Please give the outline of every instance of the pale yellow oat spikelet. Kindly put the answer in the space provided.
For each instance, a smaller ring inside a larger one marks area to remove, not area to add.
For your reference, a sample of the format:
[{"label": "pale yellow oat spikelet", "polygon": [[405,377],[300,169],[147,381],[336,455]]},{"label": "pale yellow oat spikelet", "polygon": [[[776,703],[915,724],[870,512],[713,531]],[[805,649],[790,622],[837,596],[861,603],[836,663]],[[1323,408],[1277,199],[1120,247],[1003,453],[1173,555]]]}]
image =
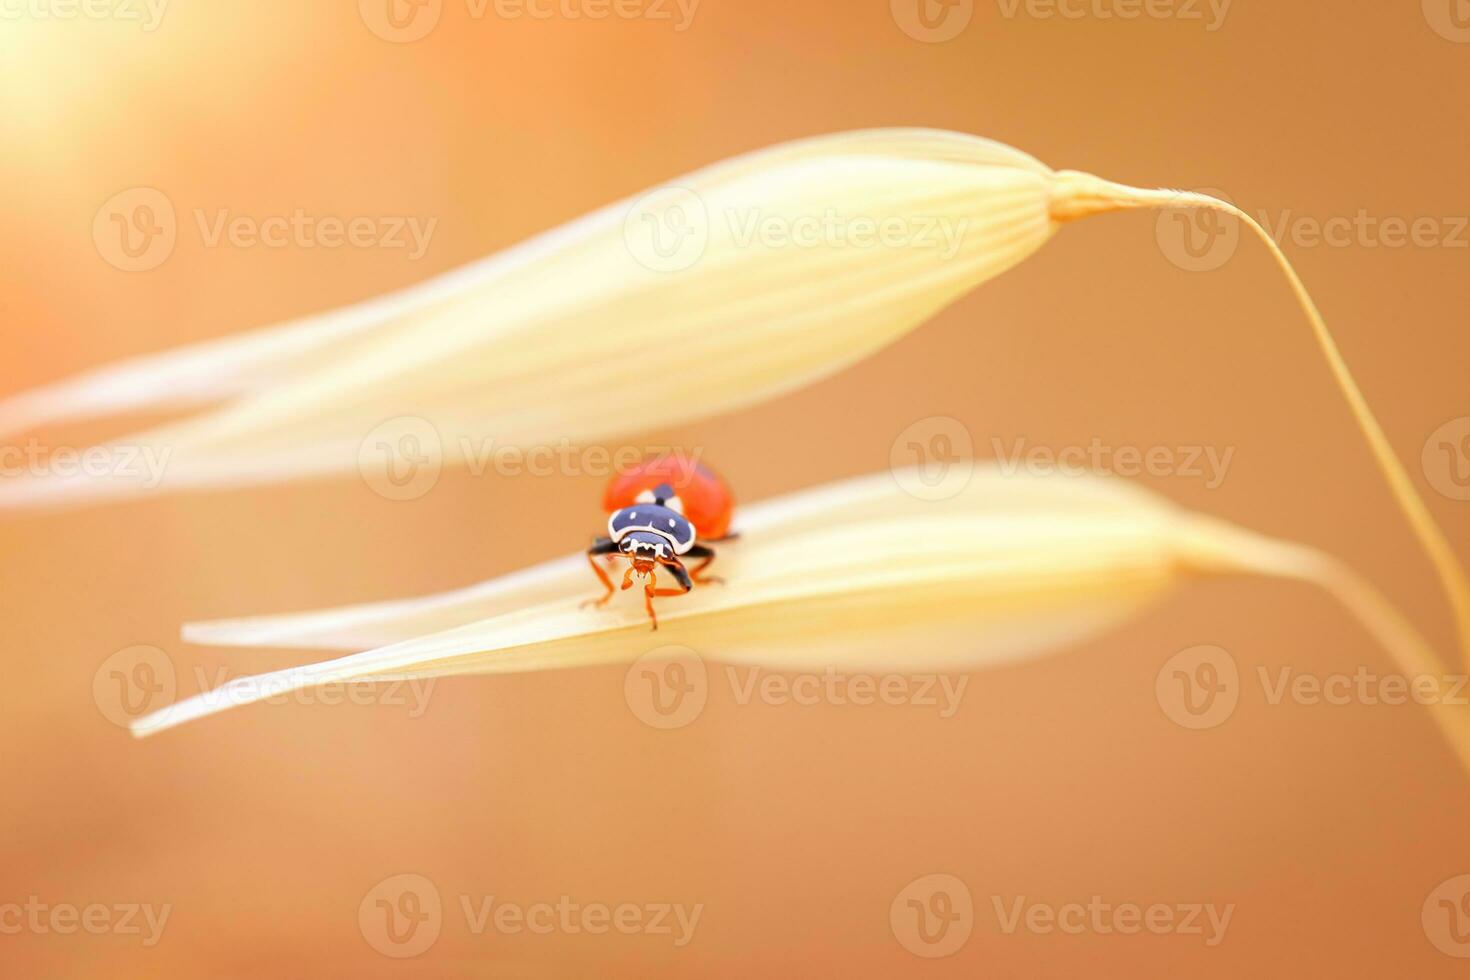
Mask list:
[{"label": "pale yellow oat spikelet", "polygon": [[[893,130],[846,134],[790,144],[742,157],[673,182],[685,191],[638,208],[635,199],[611,206],[420,290],[268,335],[271,350],[253,360],[236,344],[190,362],[226,377],[220,396],[245,393],[214,412],[120,441],[166,451],[169,464],[161,487],[149,487],[143,475],[13,481],[0,487],[0,507],[46,507],[187,487],[244,484],[355,470],[364,438],[387,418],[419,416],[437,428],[444,461],[457,464],[486,438],[504,446],[587,441],[664,426],[749,405],[837,371],[891,342],[970,289],[1032,255],[1052,233],[1050,171],[1031,157],[995,142],[936,131]],[[781,245],[751,231],[754,220],[792,229],[830,214],[898,229],[893,238],[855,244]],[[644,223],[675,220],[708,232],[704,245],[669,268],[641,237]],[[0,405],[0,432],[11,419],[31,422],[59,399],[33,393]],[[344,336],[326,361],[314,335],[328,328]],[[144,387],[148,366],[140,363],[127,373],[130,389]],[[61,406],[82,400],[74,387]]]},{"label": "pale yellow oat spikelet", "polygon": [[[823,555],[798,557],[790,575],[781,572],[772,579],[783,588],[802,587],[791,580],[812,560],[845,564],[864,560],[843,534],[886,520],[923,520],[936,536],[944,537],[943,526],[926,522],[980,518],[994,522],[1006,532],[975,544],[976,560],[1012,549],[1028,550],[1033,542],[1015,532],[1036,530],[1038,543],[1048,534],[1113,534],[1123,541],[1157,541],[1157,534],[1136,532],[1175,518],[1151,495],[1121,480],[1040,478],[1021,473],[1006,474],[991,463],[974,469],[962,492],[943,500],[925,500],[902,491],[903,486],[924,486],[912,472],[885,473],[822,486],[740,508],[736,522],[739,538],[719,547],[718,573],[728,576],[742,565],[760,564],[767,549],[820,534],[836,541]],[[189,624],[183,630],[185,640],[204,645],[357,651],[402,642],[537,605],[548,598],[586,597],[597,585],[583,554],[548,562],[471,587],[430,596],[306,613]],[[730,600],[713,587],[659,605],[666,630],[674,618],[706,602]],[[615,614],[620,624],[647,626],[640,603],[589,619],[606,625]],[[753,587],[747,582],[737,585],[742,593]],[[880,563],[890,560],[887,553],[873,558]],[[919,540],[915,548],[938,544]]]},{"label": "pale yellow oat spikelet", "polygon": [[[664,645],[683,645],[712,660],[781,670],[902,671],[971,670],[1038,656],[1078,643],[1125,622],[1191,579],[1257,573],[1309,582],[1325,588],[1356,613],[1407,674],[1437,676],[1442,669],[1421,636],[1375,592],[1329,556],[1181,509],[1153,493],[1112,478],[1017,474],[981,466],[953,499],[931,502],[908,494],[908,473],[886,473],[820,487],[743,510],[739,539],[720,547],[719,570],[729,581],[660,604],[660,631],[650,632],[640,601],[616,602],[605,611],[578,607],[597,588],[583,556],[572,556],[479,586],[439,596],[312,613],[188,626],[188,639],[216,644],[375,649],[316,664],[247,677],[153,713],[133,725],[139,737],[294,689],[367,678],[383,680],[536,670],[631,661]],[[1429,709],[1462,759],[1470,767],[1470,712],[1447,704]]]}]

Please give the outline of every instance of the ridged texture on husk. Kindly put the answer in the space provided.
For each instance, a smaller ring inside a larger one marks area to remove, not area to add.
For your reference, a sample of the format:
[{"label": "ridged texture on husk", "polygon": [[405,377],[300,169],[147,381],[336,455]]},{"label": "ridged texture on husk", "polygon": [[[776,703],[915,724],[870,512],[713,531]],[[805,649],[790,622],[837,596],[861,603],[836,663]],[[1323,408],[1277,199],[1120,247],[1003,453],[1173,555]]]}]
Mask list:
[{"label": "ridged texture on husk", "polygon": [[[943,502],[918,499],[902,488],[922,485],[914,472],[886,473],[823,486],[748,508],[738,517],[739,538],[720,546],[719,569],[728,582],[659,601],[661,630],[650,633],[636,590],[618,596],[608,609],[580,609],[579,600],[600,592],[583,556],[570,556],[469,588],[440,595],[311,613],[198,624],[186,628],[187,639],[223,645],[372,649],[333,660],[242,679],[155,712],[132,726],[139,736],[296,689],[356,679],[428,678],[473,673],[517,672],[632,661],[663,646],[686,646],[706,658],[773,669],[904,672],[978,669],[1054,652],[1121,624],[1191,577],[1262,575],[1310,583],[1332,594],[1382,643],[1404,675],[1446,680],[1446,668],[1417,630],[1379,592],[1341,563],[1315,549],[1272,539],[1214,518],[1189,512],[1131,484],[1102,477],[1018,474],[980,466],[960,492]],[[1445,697],[1427,708],[1463,764],[1470,770],[1470,711]]]},{"label": "ridged texture on husk", "polygon": [[[623,228],[638,199],[622,202],[425,286],[336,314],[134,364],[0,404],[0,429],[124,408],[167,407],[238,396],[215,411],[118,442],[168,452],[166,477],[156,489],[133,477],[18,479],[0,485],[0,506],[62,506],[104,497],[200,486],[264,482],[354,470],[363,440],[385,419],[412,416],[435,425],[446,462],[462,462],[464,448],[492,438],[501,446],[587,441],[648,430],[758,402],[841,369],[892,341],[968,290],[1032,255],[1054,231],[1052,171],[1021,152],[992,141],[937,131],[899,129],[852,133],[803,141],[751,154],[670,183],[696,193],[709,238],[701,256],[686,268],[659,272],[641,263]],[[829,215],[907,228],[891,242],[782,245],[745,237],[755,216],[787,227]],[[958,231],[952,253],[924,229],[932,221]],[[667,216],[660,202],[651,217]]]},{"label": "ridged texture on husk", "polygon": [[962,493],[941,503],[915,499],[890,472],[836,484],[750,508],[739,520],[740,537],[720,547],[718,569],[728,582],[659,601],[660,630],[651,632],[637,591],[617,595],[608,609],[579,609],[579,601],[600,591],[583,557],[573,557],[462,593],[358,609],[191,627],[190,638],[215,642],[333,645],[375,642],[382,648],[261,678],[245,678],[142,719],[134,730],[146,734],[284,689],[358,678],[516,671],[628,661],[665,644],[682,644],[716,660],[790,669],[891,670],[963,669],[1013,661],[1075,643],[1125,620],[1177,583],[1188,566],[1178,547],[1192,518],[1160,498],[1116,480],[1006,475],[989,468],[978,470]]}]

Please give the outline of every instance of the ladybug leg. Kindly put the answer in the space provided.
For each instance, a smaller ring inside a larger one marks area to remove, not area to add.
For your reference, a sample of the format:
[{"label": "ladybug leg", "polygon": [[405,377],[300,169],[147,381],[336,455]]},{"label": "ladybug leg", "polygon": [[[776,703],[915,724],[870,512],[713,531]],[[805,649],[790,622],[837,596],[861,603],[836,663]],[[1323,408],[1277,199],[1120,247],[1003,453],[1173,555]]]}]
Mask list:
[{"label": "ladybug leg", "polygon": [[[673,590],[658,590],[658,594],[678,595],[686,593],[692,589],[693,585],[689,574],[682,563],[675,557],[661,562],[670,572],[674,576],[680,587]],[[650,588],[654,581],[650,577]]]},{"label": "ladybug leg", "polygon": [[587,600],[580,604],[579,608],[584,608],[590,605],[596,606],[600,608],[605,605],[614,592],[614,586],[606,571],[598,561],[598,557],[604,555],[616,555],[618,548],[609,538],[600,538],[587,550],[587,558],[589,564],[606,590],[604,595],[599,598]]},{"label": "ladybug leg", "polygon": [[652,600],[656,597],[672,596],[685,594],[693,588],[688,572],[676,558],[660,562],[672,573],[679,585],[679,588],[656,588],[656,575],[649,573],[648,583],[645,587],[645,607],[655,632],[658,628],[658,623]]},{"label": "ladybug leg", "polygon": [[716,554],[713,548],[700,544],[696,544],[686,552],[686,557],[702,559],[701,563],[691,569],[690,574],[694,583],[702,585],[707,584],[724,584],[725,580],[720,577],[700,574],[715,560]]}]

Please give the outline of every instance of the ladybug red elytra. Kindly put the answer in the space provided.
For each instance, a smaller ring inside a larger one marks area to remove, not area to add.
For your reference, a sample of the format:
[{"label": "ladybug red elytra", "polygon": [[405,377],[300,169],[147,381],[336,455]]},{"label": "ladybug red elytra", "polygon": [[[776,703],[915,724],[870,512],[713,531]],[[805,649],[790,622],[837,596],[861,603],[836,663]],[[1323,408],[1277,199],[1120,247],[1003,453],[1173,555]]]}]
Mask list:
[{"label": "ladybug red elytra", "polygon": [[668,484],[682,503],[684,516],[698,528],[700,538],[709,541],[721,540],[727,536],[733,512],[733,495],[722,478],[696,460],[681,452],[673,452],[647,458],[611,479],[605,491],[602,505],[608,514],[638,502],[640,494],[656,489],[660,484]]},{"label": "ladybug red elytra", "polygon": [[[645,606],[654,630],[659,628],[652,601],[655,597],[685,594],[696,584],[720,583],[718,578],[701,574],[716,557],[708,543],[728,539],[734,499],[726,483],[714,472],[683,453],[673,453],[647,458],[611,480],[604,493],[604,508],[609,514],[608,537],[598,538],[587,553],[589,563],[606,590],[605,595],[582,604],[602,607],[616,590],[599,557],[624,556],[631,562],[620,585],[624,591],[632,587],[634,574],[644,579]],[[660,565],[668,569],[679,587],[658,588],[655,568]],[[695,568],[686,570],[682,558],[703,559]]]}]

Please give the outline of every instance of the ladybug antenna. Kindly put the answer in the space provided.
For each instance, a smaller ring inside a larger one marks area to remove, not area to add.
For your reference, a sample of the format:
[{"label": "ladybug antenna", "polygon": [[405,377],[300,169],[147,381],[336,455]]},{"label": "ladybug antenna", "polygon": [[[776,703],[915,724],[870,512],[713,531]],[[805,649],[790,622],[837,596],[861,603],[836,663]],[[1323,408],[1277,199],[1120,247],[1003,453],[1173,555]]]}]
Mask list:
[{"label": "ladybug antenna", "polygon": [[653,493],[655,503],[660,506],[665,506],[669,500],[675,497],[676,495],[671,485],[667,483],[663,483],[654,488]]}]

